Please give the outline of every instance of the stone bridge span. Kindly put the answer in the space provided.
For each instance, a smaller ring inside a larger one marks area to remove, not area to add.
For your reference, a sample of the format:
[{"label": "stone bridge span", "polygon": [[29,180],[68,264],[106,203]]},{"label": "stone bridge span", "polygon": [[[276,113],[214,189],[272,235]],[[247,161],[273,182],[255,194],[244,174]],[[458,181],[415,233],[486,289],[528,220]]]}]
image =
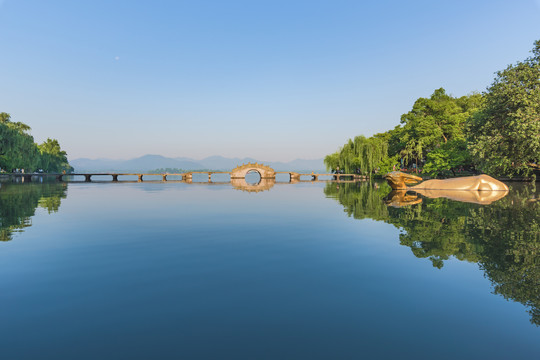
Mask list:
[{"label": "stone bridge span", "polygon": [[258,172],[262,180],[263,179],[275,179],[275,171],[268,166],[262,164],[254,163],[256,164],[247,163],[249,164],[244,164],[235,168],[230,172],[231,176],[231,179],[244,179],[249,172]]},{"label": "stone bridge span", "polygon": [[[238,166],[230,171],[196,171],[174,174],[164,173],[156,174],[134,173],[73,173],[69,174],[45,173],[20,174],[16,173],[12,174],[0,174],[0,177],[6,177],[17,180],[30,182],[34,178],[41,179],[49,177],[53,177],[60,181],[74,181],[72,177],[84,177],[84,182],[91,182],[93,176],[103,179],[104,176],[110,176],[111,182],[125,182],[118,177],[133,176],[137,176],[137,181],[142,182],[145,176],[161,177],[163,181],[168,181],[167,176],[176,176],[181,177],[182,181],[192,183],[194,174],[206,174],[208,177],[208,182],[212,183],[212,174],[229,174],[232,182],[238,183],[234,180],[243,180],[249,172],[256,172],[260,174],[261,182],[268,183],[263,180],[276,180],[276,174],[290,174],[290,183],[303,182],[318,181],[320,176],[330,176],[332,179],[340,181],[344,178],[355,181],[362,180],[367,180],[366,176],[355,174],[321,174],[317,173],[303,174],[295,172],[285,171],[276,172],[270,167],[263,164],[253,163],[249,163]],[[301,180],[302,176],[309,177],[311,180]]]}]

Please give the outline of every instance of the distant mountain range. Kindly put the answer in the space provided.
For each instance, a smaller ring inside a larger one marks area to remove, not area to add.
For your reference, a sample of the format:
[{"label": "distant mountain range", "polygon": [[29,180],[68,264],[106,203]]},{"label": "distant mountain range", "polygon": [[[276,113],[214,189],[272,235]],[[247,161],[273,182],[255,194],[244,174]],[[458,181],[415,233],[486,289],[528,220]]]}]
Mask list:
[{"label": "distant mountain range", "polygon": [[276,171],[319,172],[325,169],[323,159],[307,160],[299,159],[288,162],[280,162],[262,161],[251,158],[227,158],[220,156],[213,156],[198,160],[182,157],[174,158],[170,158],[159,155],[145,155],[140,157],[128,160],[96,159],[79,158],[70,161],[71,166],[75,167],[75,172],[108,172],[112,171],[121,172],[147,172],[152,170],[170,168],[176,168],[186,170],[206,170],[227,171],[246,163],[262,163],[271,167]]}]

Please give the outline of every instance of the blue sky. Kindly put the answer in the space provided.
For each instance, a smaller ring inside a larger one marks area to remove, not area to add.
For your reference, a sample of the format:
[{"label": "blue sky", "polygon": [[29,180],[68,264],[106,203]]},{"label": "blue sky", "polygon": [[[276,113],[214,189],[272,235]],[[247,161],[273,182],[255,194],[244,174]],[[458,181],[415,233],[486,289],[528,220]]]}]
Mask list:
[{"label": "blue sky", "polygon": [[39,143],[48,137],[57,138],[71,159],[82,157],[130,158],[150,153],[173,157],[185,156],[199,159],[211,155],[254,157],[261,160],[286,161],[298,158],[315,159],[334,151],[349,138],[362,134],[367,136],[393,128],[418,97],[426,97],[441,86],[456,97],[484,89],[493,81],[494,72],[529,56],[535,39],[540,39],[540,0],[396,1],[293,1],[270,0],[184,1],[146,1],[0,0],[0,109],[32,127],[32,134]]}]

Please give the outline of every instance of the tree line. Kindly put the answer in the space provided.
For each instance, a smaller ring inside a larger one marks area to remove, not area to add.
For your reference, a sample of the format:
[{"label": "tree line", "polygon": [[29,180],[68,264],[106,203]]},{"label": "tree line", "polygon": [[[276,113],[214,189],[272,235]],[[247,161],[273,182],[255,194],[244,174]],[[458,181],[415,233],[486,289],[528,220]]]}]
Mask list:
[{"label": "tree line", "polygon": [[29,126],[21,122],[15,122],[11,120],[10,114],[3,112],[0,115],[0,169],[3,171],[11,172],[17,169],[27,172],[33,172],[39,170],[46,172],[57,173],[65,171],[69,173],[73,171],[67,160],[67,153],[61,149],[59,142],[55,139],[48,139],[41,144],[36,144],[33,137],[28,133],[31,129]]},{"label": "tree line", "polygon": [[535,176],[534,172],[540,170],[540,40],[536,40],[532,52],[532,56],[496,73],[495,79],[485,92],[458,97],[453,97],[442,88],[435,90],[429,98],[419,98],[408,113],[401,115],[400,124],[393,129],[370,137],[358,136],[344,144],[338,151],[325,157],[324,162],[329,170],[371,175],[382,174],[398,169],[409,169],[432,176],[449,176],[461,171],[475,172],[480,171],[496,176]]}]

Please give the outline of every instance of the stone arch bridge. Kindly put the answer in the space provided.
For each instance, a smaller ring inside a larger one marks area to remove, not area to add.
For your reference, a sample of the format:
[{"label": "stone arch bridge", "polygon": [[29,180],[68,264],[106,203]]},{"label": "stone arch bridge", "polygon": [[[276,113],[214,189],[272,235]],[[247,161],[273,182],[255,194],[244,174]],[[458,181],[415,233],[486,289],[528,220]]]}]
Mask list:
[{"label": "stone arch bridge", "polygon": [[244,164],[233,169],[230,173],[231,179],[244,179],[248,173],[252,172],[256,172],[260,174],[261,179],[275,179],[275,175],[276,173],[273,169],[268,166],[262,164],[254,163],[256,164],[247,163],[249,164]]}]

